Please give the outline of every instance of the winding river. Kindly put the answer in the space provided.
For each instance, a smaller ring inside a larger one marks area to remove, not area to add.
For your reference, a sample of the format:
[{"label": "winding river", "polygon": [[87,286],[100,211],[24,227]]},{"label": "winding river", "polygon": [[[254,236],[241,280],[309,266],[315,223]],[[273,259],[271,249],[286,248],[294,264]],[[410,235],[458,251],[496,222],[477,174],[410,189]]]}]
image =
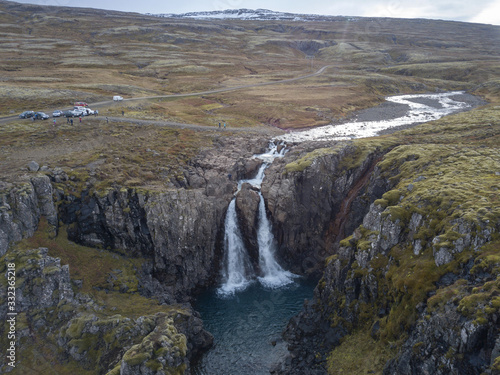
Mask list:
[{"label": "winding river", "polygon": [[344,140],[377,136],[386,132],[439,119],[444,116],[469,109],[482,103],[478,98],[462,91],[433,94],[421,94],[390,96],[383,105],[358,112],[362,117],[350,122],[323,126],[308,130],[289,133],[276,138],[289,143],[295,142],[327,140]]}]

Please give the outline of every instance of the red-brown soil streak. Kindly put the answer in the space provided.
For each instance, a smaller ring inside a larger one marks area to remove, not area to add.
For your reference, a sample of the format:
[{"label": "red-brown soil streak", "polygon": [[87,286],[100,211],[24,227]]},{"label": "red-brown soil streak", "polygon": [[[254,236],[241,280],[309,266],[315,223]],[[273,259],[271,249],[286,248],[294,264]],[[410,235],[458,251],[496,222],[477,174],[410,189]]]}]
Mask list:
[{"label": "red-brown soil streak", "polygon": [[365,187],[375,167],[382,158],[381,156],[374,160],[371,164],[348,193],[340,205],[340,209],[336,215],[334,221],[330,225],[325,237],[325,241],[327,246],[326,248],[333,248],[333,250],[337,249],[340,241],[345,238],[344,229],[347,215],[350,213],[352,201],[356,198],[363,187]]}]

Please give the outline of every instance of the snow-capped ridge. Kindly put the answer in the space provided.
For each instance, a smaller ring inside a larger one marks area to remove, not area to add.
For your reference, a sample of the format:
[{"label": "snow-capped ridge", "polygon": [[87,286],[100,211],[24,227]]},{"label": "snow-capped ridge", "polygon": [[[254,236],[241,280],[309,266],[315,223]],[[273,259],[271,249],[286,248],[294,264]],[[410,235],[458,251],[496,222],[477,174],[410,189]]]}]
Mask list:
[{"label": "snow-capped ridge", "polygon": [[340,19],[344,19],[347,17],[306,14],[299,14],[280,12],[264,9],[257,9],[255,10],[242,8],[244,9],[230,9],[219,11],[192,12],[180,14],[149,14],[157,17],[174,18],[210,19],[229,19],[252,20],[277,20],[300,21],[336,20]]}]

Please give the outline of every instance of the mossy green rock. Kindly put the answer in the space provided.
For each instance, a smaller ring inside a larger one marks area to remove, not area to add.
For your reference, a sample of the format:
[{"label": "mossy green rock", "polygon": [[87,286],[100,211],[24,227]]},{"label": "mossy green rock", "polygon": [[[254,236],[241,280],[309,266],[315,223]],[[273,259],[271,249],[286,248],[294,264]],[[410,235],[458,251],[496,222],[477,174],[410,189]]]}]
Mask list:
[{"label": "mossy green rock", "polygon": [[155,319],[156,325],[153,331],[146,336],[140,343],[131,347],[123,356],[120,373],[123,375],[148,374],[184,374],[188,366],[186,355],[187,353],[187,346],[186,337],[178,332],[174,325],[173,319],[163,314],[156,314]]},{"label": "mossy green rock", "polygon": [[[314,299],[306,305],[301,313],[290,321],[284,335],[293,350],[283,373],[300,373],[305,369],[326,368],[329,374],[373,372],[388,375],[404,374],[495,373],[500,351],[499,286],[498,276],[500,268],[500,163],[498,109],[487,107],[410,129],[390,137],[400,143],[387,152],[378,163],[369,182],[368,191],[383,186],[365,214],[362,223],[351,235],[340,242],[338,250],[328,257],[322,279],[315,291]],[[323,181],[322,171],[314,166],[322,164],[320,158],[307,169],[307,178]],[[342,359],[363,356],[369,357],[377,352],[381,361],[356,361],[354,367]],[[362,349],[356,343],[369,332],[370,344]],[[328,202],[334,193],[326,194],[322,202]]]}]

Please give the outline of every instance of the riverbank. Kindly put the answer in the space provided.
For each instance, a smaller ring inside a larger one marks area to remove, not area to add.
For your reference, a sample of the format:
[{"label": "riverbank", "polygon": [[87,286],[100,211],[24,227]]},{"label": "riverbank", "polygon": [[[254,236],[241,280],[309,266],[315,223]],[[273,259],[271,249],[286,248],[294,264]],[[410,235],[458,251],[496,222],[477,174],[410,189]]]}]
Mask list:
[{"label": "riverbank", "polygon": [[[376,107],[359,111],[362,113],[358,116],[358,120],[362,121],[366,121],[373,116],[372,118],[377,118],[377,116],[382,116],[385,111],[390,117],[397,118],[397,113],[401,113],[407,105],[403,105],[391,102],[387,102]],[[466,93],[455,94],[449,97],[456,101],[465,103],[467,105],[462,108],[459,108],[452,113],[458,113],[468,111],[481,106],[488,104],[488,102],[478,96]],[[412,98],[411,101],[422,104],[432,108],[442,109],[442,105],[436,100],[427,98]],[[412,123],[414,124],[403,125],[390,128],[380,131],[379,135],[391,134],[397,131],[408,129],[419,124],[420,123]],[[384,112],[378,110],[378,107],[381,107],[384,106]]]},{"label": "riverbank", "polygon": [[396,131],[412,127],[419,124],[435,120],[447,115],[470,110],[487,103],[479,97],[463,92],[445,92],[447,93],[401,95],[387,97],[385,102],[378,106],[354,112],[349,118],[341,122],[303,131],[290,133],[283,136],[278,136],[276,139],[294,143],[306,141],[331,140],[346,140],[358,138],[363,138],[392,133]]}]

